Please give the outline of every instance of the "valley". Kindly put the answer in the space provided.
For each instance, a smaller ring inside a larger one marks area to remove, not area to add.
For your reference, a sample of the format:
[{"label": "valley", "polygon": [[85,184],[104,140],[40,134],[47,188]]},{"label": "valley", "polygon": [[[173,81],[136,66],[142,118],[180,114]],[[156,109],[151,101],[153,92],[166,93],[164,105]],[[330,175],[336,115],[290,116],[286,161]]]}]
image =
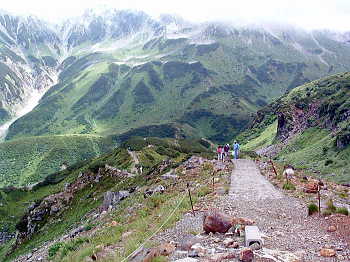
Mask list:
[{"label": "valley", "polygon": [[[244,227],[256,223],[264,234],[265,245],[248,248],[257,262],[338,261],[349,259],[350,111],[350,33],[327,30],[308,30],[285,24],[257,24],[241,25],[229,22],[190,22],[176,15],[163,14],[156,18],[142,11],[109,9],[102,11],[87,10],[83,15],[55,23],[50,23],[34,16],[17,16],[0,10],[0,261],[59,261],[76,262],[105,261],[180,262],[237,261],[244,251]],[[240,159],[231,161],[231,152],[225,161],[215,160],[217,145],[232,144],[235,139],[241,144]],[[230,232],[208,231],[204,221],[209,216],[229,218]],[[294,171],[290,178],[284,171],[288,167]]]},{"label": "valley", "polygon": [[[36,17],[18,17],[4,13],[0,15],[1,31],[0,37],[1,47],[2,83],[0,118],[2,136],[8,141],[39,136],[86,134],[116,138],[131,133],[157,137],[159,132],[172,137],[205,137],[216,143],[230,141],[245,129],[253,118],[254,113],[281,95],[304,83],[327,75],[350,70],[350,47],[346,40],[346,34],[323,31],[307,31],[290,26],[280,27],[268,26],[236,27],[230,24],[216,22],[195,24],[173,15],[163,15],[157,20],[140,11],[124,11],[110,10],[100,14],[89,11],[79,18],[69,19],[58,25],[48,24]],[[156,133],[147,133],[154,126],[159,126]]]}]

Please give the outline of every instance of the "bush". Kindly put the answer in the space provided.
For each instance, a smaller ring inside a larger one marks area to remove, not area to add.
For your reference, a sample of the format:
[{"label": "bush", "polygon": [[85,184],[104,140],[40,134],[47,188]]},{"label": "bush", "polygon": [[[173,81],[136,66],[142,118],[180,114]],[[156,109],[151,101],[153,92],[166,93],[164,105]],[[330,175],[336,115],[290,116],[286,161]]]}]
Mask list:
[{"label": "bush", "polygon": [[55,257],[55,256],[59,250],[59,249],[63,247],[64,244],[61,242],[57,242],[55,243],[49,247],[48,254],[49,258],[51,258]]},{"label": "bush", "polygon": [[339,208],[337,208],[335,212],[336,213],[343,214],[347,216],[349,215],[349,212],[347,208],[343,207]]},{"label": "bush", "polygon": [[283,185],[283,189],[286,190],[292,190],[292,191],[296,189],[294,185],[291,183],[286,183]]},{"label": "bush", "polygon": [[308,206],[308,214],[309,216],[313,215],[313,214],[318,212],[319,210],[318,211],[318,206],[314,203],[310,203]]}]

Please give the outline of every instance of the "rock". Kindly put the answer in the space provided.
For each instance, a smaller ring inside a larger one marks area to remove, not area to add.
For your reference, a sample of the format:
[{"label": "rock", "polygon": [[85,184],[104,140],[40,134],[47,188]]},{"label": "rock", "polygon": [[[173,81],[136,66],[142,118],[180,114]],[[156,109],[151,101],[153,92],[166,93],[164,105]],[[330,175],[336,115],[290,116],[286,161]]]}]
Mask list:
[{"label": "rock", "polygon": [[188,252],[188,257],[199,257],[199,255],[197,251],[196,250],[192,250]]},{"label": "rock", "polygon": [[208,261],[213,262],[221,262],[223,260],[236,258],[237,255],[235,253],[231,252],[229,253],[220,253],[213,255],[208,258]]},{"label": "rock", "polygon": [[193,250],[197,252],[200,257],[204,256],[209,253],[208,249],[207,249],[203,247],[202,247],[200,243],[197,243],[191,247],[191,250]]},{"label": "rock", "polygon": [[245,262],[249,262],[253,261],[254,257],[254,255],[253,251],[249,248],[245,248],[240,251],[239,260]]},{"label": "rock", "polygon": [[173,170],[171,170],[165,174],[164,173],[161,177],[164,179],[169,179],[176,180],[178,179],[178,175],[177,177],[175,170],[171,169]]},{"label": "rock", "polygon": [[112,221],[110,225],[113,226],[117,226],[118,224],[118,222],[114,221]]},{"label": "rock", "polygon": [[79,226],[79,227],[73,230],[69,235],[72,239],[73,238],[78,234],[84,231],[85,230],[84,226]]},{"label": "rock", "polygon": [[204,231],[207,233],[213,232],[214,233],[218,232],[221,233],[225,233],[231,228],[233,224],[232,217],[215,210],[209,212],[204,215],[203,226]]},{"label": "rock", "polygon": [[113,192],[109,191],[104,194],[104,200],[102,205],[101,208],[104,211],[115,208],[118,203],[128,197],[131,194],[127,191],[125,191]]},{"label": "rock", "polygon": [[239,243],[237,242],[236,242],[232,243],[233,244],[229,247],[235,248],[239,248]]},{"label": "rock", "polygon": [[338,229],[333,225],[332,225],[327,228],[327,232],[334,232]]},{"label": "rock", "polygon": [[173,262],[197,262],[198,260],[193,258],[187,257],[189,258],[180,259]]},{"label": "rock", "polygon": [[332,249],[328,248],[322,248],[320,251],[320,255],[324,257],[332,257],[336,255],[336,251]]},{"label": "rock", "polygon": [[191,250],[191,247],[195,244],[199,243],[200,241],[201,240],[194,236],[188,236],[181,240],[177,247],[178,247],[178,249],[187,251]]},{"label": "rock", "polygon": [[168,256],[175,251],[176,248],[175,245],[168,243],[164,243],[157,247],[151,249],[148,253],[143,259],[142,262],[149,262],[153,261],[154,258],[160,256]]},{"label": "rock", "polygon": [[233,221],[234,225],[252,225],[256,222],[255,221],[245,218],[233,218]]},{"label": "rock", "polygon": [[317,193],[318,191],[318,183],[314,182],[309,182],[309,183],[305,185],[304,192],[307,193]]},{"label": "rock", "polygon": [[151,196],[156,193],[158,193],[163,194],[165,191],[165,187],[161,185],[158,185],[158,186],[152,189],[147,189],[144,193],[144,198],[150,197]]},{"label": "rock", "polygon": [[223,242],[223,243],[225,247],[229,247],[232,246],[233,243],[235,243],[234,239],[230,238],[226,238]]},{"label": "rock", "polygon": [[259,243],[255,243],[249,246],[249,248],[251,248],[253,250],[257,250],[261,249],[261,245]]}]

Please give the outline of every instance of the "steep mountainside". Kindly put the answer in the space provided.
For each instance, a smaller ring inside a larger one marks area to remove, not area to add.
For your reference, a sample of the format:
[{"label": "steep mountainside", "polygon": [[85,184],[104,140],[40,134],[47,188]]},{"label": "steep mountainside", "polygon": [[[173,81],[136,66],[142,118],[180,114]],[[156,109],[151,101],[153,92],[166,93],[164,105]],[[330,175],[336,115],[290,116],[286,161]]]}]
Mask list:
[{"label": "steep mountainside", "polygon": [[[191,24],[177,17],[164,15],[158,21],[141,12],[125,11],[109,11],[101,15],[89,11],[80,19],[68,20],[60,26],[39,29],[40,21],[29,17],[26,24],[34,29],[21,30],[17,25],[18,34],[22,36],[22,32],[32,32],[29,36],[30,41],[24,42],[21,37],[16,36],[17,43],[25,52],[27,57],[35,57],[37,63],[45,64],[44,59],[48,60],[60,74],[59,81],[41,101],[34,111],[14,123],[11,127],[7,139],[25,136],[53,134],[84,133],[110,134],[123,132],[151,124],[162,124],[175,122],[188,124],[199,131],[199,135],[223,142],[241,131],[248,121],[250,113],[255,111],[286,91],[306,82],[330,73],[350,70],[350,46],[344,39],[329,32],[306,32],[290,28],[236,28],[230,25],[217,23]],[[13,27],[6,27],[7,34],[13,38]],[[28,43],[38,46],[35,55]],[[12,24],[25,25],[13,18]],[[12,46],[8,40],[7,45]]]},{"label": "steep mountainside", "polygon": [[[59,25],[51,25],[33,17],[23,18],[1,13],[0,19],[0,137],[6,136],[6,140],[26,138],[41,136],[81,134],[118,137],[133,135],[156,136],[160,133],[164,136],[181,137],[205,137],[220,143],[228,141],[244,129],[254,113],[277,97],[303,83],[330,74],[350,70],[350,46],[347,35],[324,31],[309,32],[289,27],[236,27],[230,24],[218,23],[193,24],[175,16],[165,15],[155,19],[142,12],[112,10],[99,14],[90,11],[81,17],[68,20]],[[7,167],[11,159],[5,158],[3,161]],[[31,161],[30,170],[37,170]],[[52,159],[56,163],[60,159]]]},{"label": "steep mountainside", "polygon": [[[131,252],[135,243],[143,242],[146,236],[147,228],[152,224],[158,227],[163,220],[158,219],[169,213],[173,207],[183,196],[183,190],[188,177],[178,174],[184,177],[184,181],[174,183],[173,179],[165,179],[160,176],[173,170],[187,160],[194,154],[212,155],[206,142],[202,140],[196,141],[150,138],[146,140],[142,138],[135,138],[125,142],[123,146],[97,158],[87,160],[69,168],[46,177],[42,182],[30,188],[15,188],[11,187],[0,189],[0,261],[11,261],[19,255],[25,254],[51,241],[56,240],[68,234],[73,239],[80,232],[96,228],[99,232],[94,240],[111,243],[121,240],[126,249],[117,254],[116,260],[120,261]],[[106,234],[105,227],[106,211],[110,211],[121,227]],[[196,162],[201,173],[197,172],[190,177],[193,182],[213,174],[213,170],[209,171]],[[49,254],[51,260],[58,254],[56,262],[67,259],[67,253],[59,248]],[[121,234],[128,230],[143,232],[127,239]],[[207,186],[198,188],[193,191],[193,200],[197,201],[197,191],[208,192]],[[181,207],[174,219],[190,207],[187,200]],[[164,195],[152,193],[158,185],[166,189]],[[71,261],[83,261],[90,255],[90,251],[82,257],[74,257]],[[134,206],[133,214],[124,211]],[[131,158],[132,153],[137,158],[138,164]],[[141,164],[143,168],[142,172],[136,172]],[[91,242],[92,246],[87,249],[98,245]],[[131,152],[125,148],[130,148],[135,151]]]},{"label": "steep mountainside", "polygon": [[275,158],[300,167],[307,167],[321,172],[321,176],[340,182],[345,182],[349,183],[350,179],[349,160],[350,162],[350,73],[341,73],[329,77],[314,81],[294,89],[286,95],[282,97],[258,112],[254,122],[249,130],[240,135],[240,139],[246,143],[245,149],[259,149],[259,153],[276,156]]}]

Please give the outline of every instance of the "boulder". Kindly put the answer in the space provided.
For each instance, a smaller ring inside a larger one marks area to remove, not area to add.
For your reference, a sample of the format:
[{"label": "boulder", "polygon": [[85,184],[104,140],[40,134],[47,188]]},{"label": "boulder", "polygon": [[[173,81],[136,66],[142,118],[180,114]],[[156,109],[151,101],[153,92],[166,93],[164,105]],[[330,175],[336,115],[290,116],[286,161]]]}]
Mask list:
[{"label": "boulder", "polygon": [[209,232],[215,233],[217,232],[222,233],[226,233],[233,225],[233,221],[232,217],[218,211],[214,210],[210,211],[204,215],[203,226],[203,228],[206,233],[211,233]]},{"label": "boulder", "polygon": [[106,211],[115,207],[121,201],[128,197],[131,194],[127,191],[125,191],[113,192],[109,191],[104,194],[104,199],[103,203],[101,207],[102,211]]},{"label": "boulder", "polygon": [[253,253],[252,249],[248,248],[245,248],[240,251],[239,260],[245,262],[249,262],[253,261],[254,257],[254,253]]},{"label": "boulder", "polygon": [[156,193],[158,193],[163,194],[165,191],[165,187],[161,185],[156,186],[155,188],[151,189],[147,189],[144,193],[144,198],[150,197],[151,196]]},{"label": "boulder", "polygon": [[320,255],[323,257],[334,257],[336,255],[336,251],[332,249],[328,248],[322,248],[320,251]]}]

